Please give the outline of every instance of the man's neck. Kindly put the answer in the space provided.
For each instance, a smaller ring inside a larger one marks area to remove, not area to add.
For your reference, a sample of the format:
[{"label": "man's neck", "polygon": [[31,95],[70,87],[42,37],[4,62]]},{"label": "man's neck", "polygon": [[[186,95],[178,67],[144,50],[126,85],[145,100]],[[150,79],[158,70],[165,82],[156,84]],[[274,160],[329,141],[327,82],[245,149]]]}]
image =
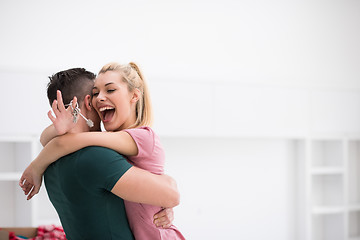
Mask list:
[{"label": "man's neck", "polygon": [[[77,122],[74,128],[69,131],[69,133],[77,133],[88,132],[90,131],[89,127],[84,119],[80,116],[77,117],[79,117]],[[83,114],[85,117],[87,116]]]}]

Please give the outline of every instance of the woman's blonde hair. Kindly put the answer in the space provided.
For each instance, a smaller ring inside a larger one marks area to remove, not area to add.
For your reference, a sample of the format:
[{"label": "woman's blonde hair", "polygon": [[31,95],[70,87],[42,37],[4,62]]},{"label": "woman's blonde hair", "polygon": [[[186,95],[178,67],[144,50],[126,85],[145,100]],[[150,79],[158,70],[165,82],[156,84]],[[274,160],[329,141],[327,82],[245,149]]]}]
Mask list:
[{"label": "woman's blonde hair", "polygon": [[135,63],[131,62],[129,64],[123,65],[115,62],[111,62],[103,66],[99,73],[99,74],[104,73],[108,71],[116,71],[121,73],[123,82],[127,83],[129,92],[137,88],[140,92],[141,96],[136,104],[136,121],[130,128],[134,128],[142,126],[151,126],[153,121],[152,117],[152,113],[151,102],[148,88],[144,78],[139,68]]}]

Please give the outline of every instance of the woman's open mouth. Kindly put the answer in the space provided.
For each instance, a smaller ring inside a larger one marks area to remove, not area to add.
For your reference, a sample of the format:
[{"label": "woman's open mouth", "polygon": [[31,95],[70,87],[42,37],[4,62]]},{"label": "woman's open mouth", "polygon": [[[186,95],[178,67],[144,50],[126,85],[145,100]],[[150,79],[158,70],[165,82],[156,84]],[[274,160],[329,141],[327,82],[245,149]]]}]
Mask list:
[{"label": "woman's open mouth", "polygon": [[105,123],[110,121],[114,115],[115,111],[115,108],[113,107],[108,106],[104,107],[101,107],[99,110],[100,114],[101,112],[103,122]]}]

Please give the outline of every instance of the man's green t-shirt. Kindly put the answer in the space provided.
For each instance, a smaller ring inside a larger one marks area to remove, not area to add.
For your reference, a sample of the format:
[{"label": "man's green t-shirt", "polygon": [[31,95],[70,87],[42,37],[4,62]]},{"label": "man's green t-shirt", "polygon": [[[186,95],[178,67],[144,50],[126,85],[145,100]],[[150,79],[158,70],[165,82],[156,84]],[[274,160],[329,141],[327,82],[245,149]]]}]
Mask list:
[{"label": "man's green t-shirt", "polygon": [[99,147],[88,147],[61,158],[49,166],[46,171],[44,176],[46,188],[50,199],[58,214],[66,235],[69,240],[99,239],[134,239],[128,224],[123,200],[110,192],[115,184],[132,165],[128,163],[124,157],[116,152],[110,149]]}]

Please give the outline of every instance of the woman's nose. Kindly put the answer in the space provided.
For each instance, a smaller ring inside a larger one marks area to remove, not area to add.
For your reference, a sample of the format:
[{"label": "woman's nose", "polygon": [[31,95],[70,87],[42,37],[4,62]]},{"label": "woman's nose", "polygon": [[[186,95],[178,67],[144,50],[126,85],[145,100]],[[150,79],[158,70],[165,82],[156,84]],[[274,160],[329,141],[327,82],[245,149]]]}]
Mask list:
[{"label": "woman's nose", "polygon": [[105,101],[106,98],[104,94],[100,92],[97,97],[97,100],[100,101]]}]

